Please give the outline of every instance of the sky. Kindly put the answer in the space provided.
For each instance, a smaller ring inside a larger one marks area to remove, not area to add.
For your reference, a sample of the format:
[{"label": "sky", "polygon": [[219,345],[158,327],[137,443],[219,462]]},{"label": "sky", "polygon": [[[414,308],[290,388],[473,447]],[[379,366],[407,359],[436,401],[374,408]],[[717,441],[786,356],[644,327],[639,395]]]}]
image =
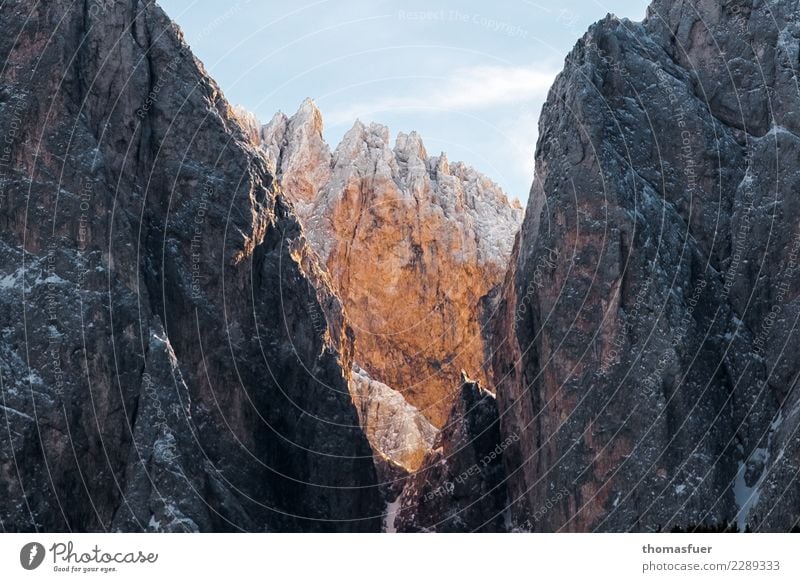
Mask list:
[{"label": "sky", "polygon": [[550,86],[569,51],[590,24],[611,13],[637,21],[645,16],[647,0],[492,0],[301,0],[293,3],[274,0],[159,0],[159,4],[182,27],[188,43],[232,104],[251,110],[265,124],[279,110],[292,115],[307,96],[313,98],[323,114],[326,139],[334,148],[356,119],[388,125],[393,141],[398,132],[420,132],[430,156],[445,151],[450,160],[466,162],[502,186],[509,196],[526,203],[532,181],[538,116]]}]

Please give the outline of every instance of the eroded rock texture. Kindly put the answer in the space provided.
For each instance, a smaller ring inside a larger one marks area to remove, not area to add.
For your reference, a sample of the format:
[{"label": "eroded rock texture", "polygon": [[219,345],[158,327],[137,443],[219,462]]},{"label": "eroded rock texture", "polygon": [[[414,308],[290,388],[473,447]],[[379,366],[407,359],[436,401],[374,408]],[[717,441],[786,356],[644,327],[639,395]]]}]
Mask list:
[{"label": "eroded rock texture", "polygon": [[543,109],[536,158],[537,176],[502,297],[502,315],[495,320],[494,370],[503,433],[522,436],[505,454],[513,526],[541,531],[664,530],[731,523],[759,531],[788,530],[800,519],[800,404],[798,393],[798,280],[800,156],[800,104],[797,81],[800,4],[795,0],[752,2],[656,0],[643,24],[609,17],[593,26],[569,55]]},{"label": "eroded rock texture", "polygon": [[353,338],[338,301],[287,204],[276,192],[265,155],[252,147],[226,101],[187,48],[179,31],[154,3],[135,0],[104,2],[51,1],[41,3],[6,1],[0,11],[0,131],[3,141],[0,210],[0,396],[0,524],[5,531],[379,530],[382,507],[371,453],[348,391]]},{"label": "eroded rock texture", "polygon": [[[796,527],[800,518],[800,400],[797,357],[800,157],[799,0],[655,0],[643,24],[609,17],[593,26],[570,54],[542,112],[534,185],[521,232],[510,248],[521,212],[483,175],[427,153],[418,135],[400,135],[392,149],[386,127],[357,123],[333,153],[322,138],[322,116],[310,101],[291,119],[280,114],[263,128],[245,112],[232,110],[158,6],[141,0],[6,2],[0,11],[0,466],[0,527],[6,531],[378,531],[647,531],[726,526],[776,532]],[[498,391],[495,397],[458,371],[463,368]]]},{"label": "eroded rock texture", "polygon": [[322,116],[312,101],[306,101],[291,119],[280,113],[262,129],[262,144],[281,181],[283,190],[295,206],[313,247],[325,263],[354,328],[356,360],[371,377],[400,392],[435,425],[441,428],[451,411],[462,368],[486,382],[488,365],[486,340],[482,324],[487,303],[484,299],[502,280],[522,213],[518,203],[511,203],[496,184],[462,163],[450,164],[445,156],[430,157],[417,133],[398,134],[394,148],[389,145],[389,130],[382,125],[356,123],[333,153],[322,137]]},{"label": "eroded rock texture", "polygon": [[372,379],[366,372],[356,365],[351,376],[351,391],[361,424],[374,451],[383,461],[397,465],[405,472],[413,472],[419,469],[425,457],[430,451],[438,431],[418,410],[408,403],[400,393],[383,384]]}]

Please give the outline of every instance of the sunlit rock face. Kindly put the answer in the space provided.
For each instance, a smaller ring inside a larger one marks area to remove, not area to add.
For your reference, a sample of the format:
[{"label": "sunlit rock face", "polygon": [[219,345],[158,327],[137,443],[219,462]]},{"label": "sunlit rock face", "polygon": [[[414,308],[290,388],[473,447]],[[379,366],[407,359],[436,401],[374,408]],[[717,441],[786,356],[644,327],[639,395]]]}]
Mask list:
[{"label": "sunlit rock face", "polygon": [[492,304],[487,296],[502,280],[522,216],[520,205],[509,201],[499,187],[484,176],[460,163],[449,163],[445,155],[429,157],[418,134],[399,134],[392,148],[387,127],[356,122],[333,153],[322,138],[322,116],[312,101],[306,101],[291,119],[279,113],[261,130],[262,145],[279,177],[282,190],[293,203],[313,247],[327,267],[356,334],[355,359],[371,377],[398,391],[437,426],[442,426],[452,406],[461,368],[487,383],[487,348],[484,325]]},{"label": "sunlit rock face", "polygon": [[430,451],[438,431],[418,410],[408,403],[402,395],[388,386],[372,379],[359,366],[354,365],[350,384],[354,402],[358,411],[361,424],[373,449],[379,457],[377,461],[396,465],[405,472],[414,472],[420,467],[425,457]]},{"label": "sunlit rock face", "polygon": [[[260,129],[260,142],[267,153],[270,169],[280,177],[282,187],[292,202],[299,217],[306,218],[313,214],[320,188],[331,179],[331,150],[322,137],[323,125],[322,115],[310,99],[305,101],[295,115],[290,118],[279,112],[273,117],[272,121]],[[308,229],[307,233],[311,240],[319,240],[323,233]]]}]

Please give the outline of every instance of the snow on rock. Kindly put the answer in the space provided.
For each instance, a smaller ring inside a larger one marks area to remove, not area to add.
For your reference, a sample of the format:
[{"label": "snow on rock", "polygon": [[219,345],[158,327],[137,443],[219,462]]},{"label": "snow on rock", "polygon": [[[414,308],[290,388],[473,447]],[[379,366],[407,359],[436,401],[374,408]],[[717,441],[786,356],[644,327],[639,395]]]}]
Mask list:
[{"label": "snow on rock", "polygon": [[384,522],[384,533],[398,533],[394,522],[397,514],[400,510],[400,496],[394,501],[387,503],[386,508]]}]

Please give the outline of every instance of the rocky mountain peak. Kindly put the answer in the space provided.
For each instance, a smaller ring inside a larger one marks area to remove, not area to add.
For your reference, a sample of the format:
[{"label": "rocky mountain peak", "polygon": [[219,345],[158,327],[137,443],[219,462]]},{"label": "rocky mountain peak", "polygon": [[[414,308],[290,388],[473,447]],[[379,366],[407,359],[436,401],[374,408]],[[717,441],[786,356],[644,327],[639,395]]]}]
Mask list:
[{"label": "rocky mountain peak", "polygon": [[442,152],[439,156],[432,156],[429,161],[432,175],[437,180],[441,174],[441,176],[446,176],[450,175],[450,165],[448,157],[446,153]]},{"label": "rocky mountain peak", "polygon": [[237,106],[232,107],[232,115],[239,123],[251,143],[255,144],[259,144],[261,140],[261,126],[259,121],[255,114],[254,114],[242,106],[237,105]]},{"label": "rocky mountain peak", "polygon": [[313,205],[321,186],[329,179],[332,155],[329,147],[323,138],[323,120],[320,112],[312,99],[306,99],[295,114],[290,119],[280,111],[260,130],[260,145],[267,155],[269,167],[282,178],[283,187],[293,193],[292,199],[300,216],[305,215]]},{"label": "rocky mountain peak", "polygon": [[[186,46],[178,30],[154,1],[118,0],[99,10],[95,3],[54,0],[43,7],[12,0],[0,10],[0,54],[15,66],[0,69],[0,134],[16,138],[4,144],[0,227],[0,385],[2,389],[0,452],[0,522],[4,531],[379,531],[381,502],[373,455],[348,388],[353,340],[340,303],[265,159],[252,142],[262,137],[255,118],[230,106]],[[273,167],[295,180],[287,183],[297,200],[312,199],[330,166],[324,143],[315,141],[315,132],[291,131],[289,121],[278,117],[272,129]],[[305,105],[303,115],[314,123],[314,113]],[[305,164],[311,174],[294,171]]]},{"label": "rocky mountain peak", "polygon": [[308,240],[325,263],[356,330],[356,361],[372,379],[399,391],[434,423],[441,426],[449,413],[460,367],[487,381],[480,313],[485,306],[483,299],[502,278],[522,216],[521,206],[511,204],[498,185],[462,163],[450,164],[445,155],[430,157],[419,132],[399,133],[392,148],[388,126],[356,120],[332,153],[323,138],[321,113],[309,99],[292,118],[276,117],[262,130],[262,147],[273,161],[282,188],[306,228]]},{"label": "rocky mountain peak", "polygon": [[294,132],[299,132],[301,131],[310,135],[322,135],[324,127],[322,115],[315,102],[310,98],[306,98],[302,103],[298,110],[292,118],[291,123]]},{"label": "rocky mountain peak", "polygon": [[416,132],[412,132],[408,134],[400,132],[397,136],[394,151],[396,157],[400,163],[404,164],[408,167],[415,167],[420,166],[426,169],[429,158],[423,143],[422,137]]}]

